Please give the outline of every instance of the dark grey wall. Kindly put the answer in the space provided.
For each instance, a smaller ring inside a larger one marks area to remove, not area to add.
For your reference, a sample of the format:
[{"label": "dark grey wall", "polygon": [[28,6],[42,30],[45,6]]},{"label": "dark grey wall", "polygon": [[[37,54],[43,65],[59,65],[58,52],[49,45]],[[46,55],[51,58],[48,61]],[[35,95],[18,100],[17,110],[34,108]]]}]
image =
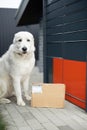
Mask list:
[{"label": "dark grey wall", "polygon": [[[44,26],[44,35],[43,33],[44,39],[44,55],[43,53],[44,59],[44,82],[49,82],[53,81],[48,76],[53,74],[52,70],[51,65],[50,65],[54,57],[61,58],[71,60],[82,61],[87,62],[87,0],[47,0],[49,1],[44,1],[44,7],[43,12]],[[49,64],[49,68],[48,66]]]},{"label": "dark grey wall", "polygon": [[0,11],[0,56],[5,53],[5,52],[8,48],[10,44],[11,44],[15,33],[22,30],[26,31],[30,31],[34,36],[35,37],[36,51],[36,59],[38,59],[38,35],[39,25],[29,26],[16,27],[16,23],[15,18],[16,9],[7,9],[1,8]]},{"label": "dark grey wall", "polygon": [[15,33],[20,30],[25,30],[25,27],[20,28],[18,27],[17,29],[16,24],[14,18],[16,10],[17,9],[0,9],[0,55],[1,55],[7,50],[9,46],[12,42],[14,34]]},{"label": "dark grey wall", "polygon": [[47,56],[52,57],[62,57],[62,58],[75,60],[82,61],[86,61],[87,45],[87,0],[51,0],[47,0],[49,1],[46,6],[46,42]]}]

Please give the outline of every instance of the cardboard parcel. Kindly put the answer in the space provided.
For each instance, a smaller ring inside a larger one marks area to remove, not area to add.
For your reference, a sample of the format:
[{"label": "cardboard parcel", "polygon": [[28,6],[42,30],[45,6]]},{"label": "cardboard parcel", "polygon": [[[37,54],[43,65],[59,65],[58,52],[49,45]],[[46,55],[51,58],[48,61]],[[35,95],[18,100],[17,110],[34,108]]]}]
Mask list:
[{"label": "cardboard parcel", "polygon": [[45,107],[60,108],[64,108],[65,93],[65,85],[63,84],[51,84],[47,83],[49,84],[43,83],[44,84],[39,83],[37,84],[33,84],[32,87],[32,95],[31,106],[34,107]]}]

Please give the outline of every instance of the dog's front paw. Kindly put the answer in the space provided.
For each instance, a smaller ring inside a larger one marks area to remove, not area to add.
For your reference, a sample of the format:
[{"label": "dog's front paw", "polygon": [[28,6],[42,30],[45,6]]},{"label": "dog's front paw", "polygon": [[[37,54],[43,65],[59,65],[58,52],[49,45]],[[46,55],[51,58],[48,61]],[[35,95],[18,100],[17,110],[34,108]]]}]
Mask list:
[{"label": "dog's front paw", "polygon": [[30,101],[31,99],[32,98],[28,95],[25,95],[26,100]]},{"label": "dog's front paw", "polygon": [[17,103],[19,106],[25,106],[25,102],[22,100],[18,100]]},{"label": "dog's front paw", "polygon": [[0,103],[5,104],[7,104],[11,102],[11,100],[5,98],[1,98],[0,101]]}]

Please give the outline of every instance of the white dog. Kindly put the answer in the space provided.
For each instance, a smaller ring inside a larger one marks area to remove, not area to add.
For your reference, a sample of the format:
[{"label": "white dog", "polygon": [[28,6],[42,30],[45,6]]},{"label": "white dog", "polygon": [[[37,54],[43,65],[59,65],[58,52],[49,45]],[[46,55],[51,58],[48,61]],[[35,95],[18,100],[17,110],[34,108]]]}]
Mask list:
[{"label": "white dog", "polygon": [[23,31],[16,33],[13,40],[13,45],[12,43],[9,49],[0,59],[0,102],[3,103],[8,103],[11,101],[6,97],[10,97],[14,90],[17,100],[17,104],[23,106],[25,105],[25,103],[22,98],[22,91],[21,89],[25,90],[24,91],[25,98],[28,100],[30,100],[29,91],[28,92],[29,86],[29,81],[30,75],[35,63],[35,58],[34,53],[35,49],[34,44],[34,39],[32,34],[28,32],[24,31]]}]

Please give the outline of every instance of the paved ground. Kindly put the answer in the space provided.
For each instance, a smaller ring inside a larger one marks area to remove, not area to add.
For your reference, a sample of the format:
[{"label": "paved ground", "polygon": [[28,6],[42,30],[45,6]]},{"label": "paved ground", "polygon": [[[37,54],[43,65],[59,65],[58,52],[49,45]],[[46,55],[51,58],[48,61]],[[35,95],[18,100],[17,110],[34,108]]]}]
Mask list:
[{"label": "paved ground", "polygon": [[[26,106],[24,107],[20,107],[16,105],[16,100],[14,96],[12,99],[11,97],[12,102],[10,104],[0,105],[0,109],[2,113],[7,124],[7,130],[87,130],[87,115],[85,111],[74,105],[66,101],[65,102],[65,108],[63,109],[44,108],[32,108],[30,104],[30,102],[26,102]],[[33,74],[32,72],[32,77],[31,82],[42,82],[43,77],[41,73],[40,74],[37,68],[35,68]]]}]

